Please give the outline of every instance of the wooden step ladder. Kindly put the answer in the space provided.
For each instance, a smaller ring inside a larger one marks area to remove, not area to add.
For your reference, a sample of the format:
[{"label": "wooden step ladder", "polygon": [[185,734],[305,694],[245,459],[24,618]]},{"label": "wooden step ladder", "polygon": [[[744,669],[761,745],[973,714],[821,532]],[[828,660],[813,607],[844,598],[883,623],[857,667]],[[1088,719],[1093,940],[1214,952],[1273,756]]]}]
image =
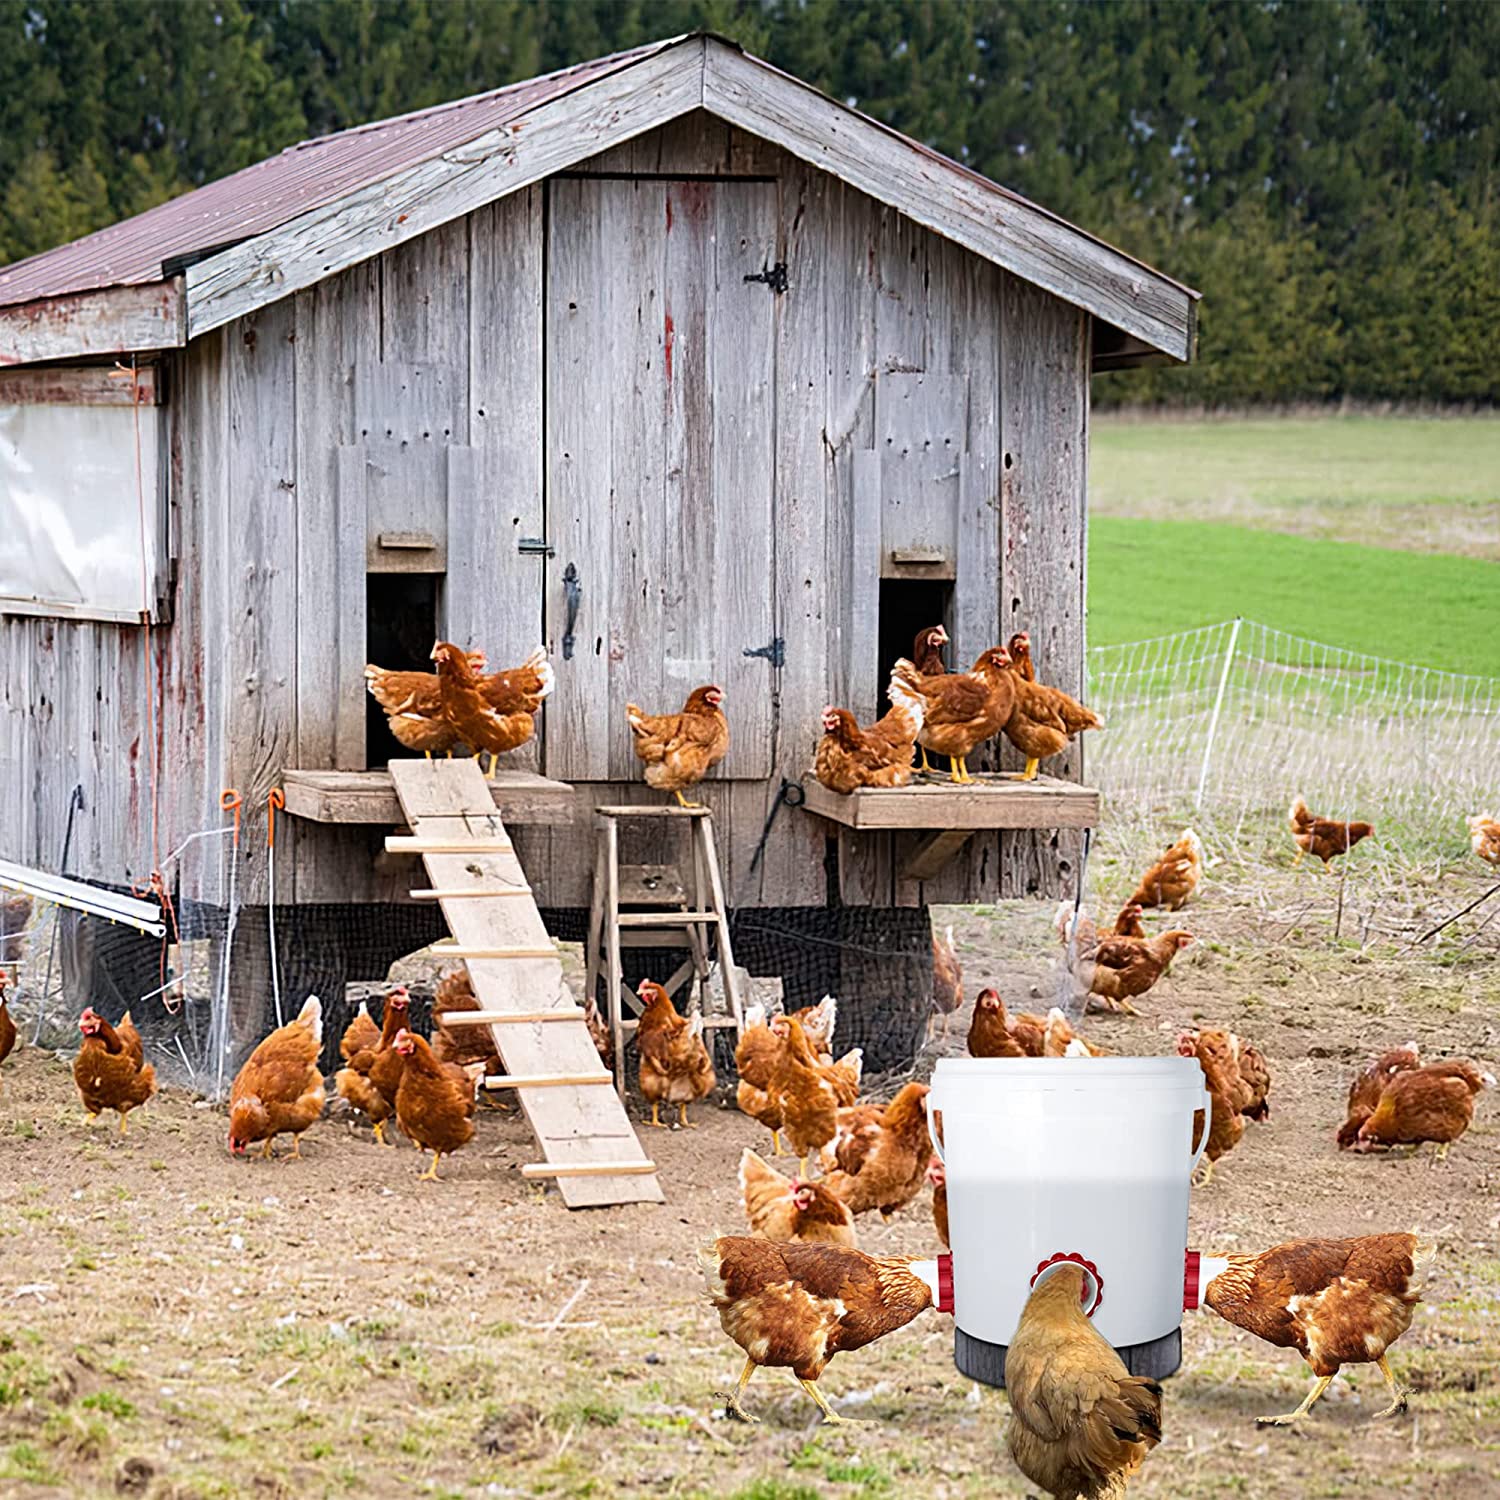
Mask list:
[{"label": "wooden step ladder", "polygon": [[477,762],[471,759],[391,761],[389,770],[412,834],[386,839],[388,852],[421,856],[431,888],[411,892],[415,898],[438,900],[454,940],[431,951],[466,964],[480,1011],[449,1017],[449,1024],[487,1025],[506,1073],[484,1080],[487,1088],[514,1088],[546,1161],[521,1168],[527,1179],[554,1179],[568,1208],[635,1202],[665,1202],[654,1163],[648,1159],[605,1070],[564,978],[560,958],[546,930],[528,882]]},{"label": "wooden step ladder", "polygon": [[[622,1099],[625,1092],[625,1037],[636,1030],[643,1004],[624,980],[623,948],[687,949],[689,956],[670,977],[658,980],[674,999],[685,984],[692,988],[688,1012],[703,1012],[705,1031],[730,1027],[737,1041],[743,1022],[743,1008],[710,810],[672,806],[600,806],[595,809],[599,821],[587,948],[586,994],[598,1003],[599,981],[603,977],[604,1005],[614,1036],[615,1082]],[[635,820],[685,820],[689,826],[688,878],[674,865],[620,865],[620,825]],[[710,937],[712,933],[727,1011],[709,1014]]]}]

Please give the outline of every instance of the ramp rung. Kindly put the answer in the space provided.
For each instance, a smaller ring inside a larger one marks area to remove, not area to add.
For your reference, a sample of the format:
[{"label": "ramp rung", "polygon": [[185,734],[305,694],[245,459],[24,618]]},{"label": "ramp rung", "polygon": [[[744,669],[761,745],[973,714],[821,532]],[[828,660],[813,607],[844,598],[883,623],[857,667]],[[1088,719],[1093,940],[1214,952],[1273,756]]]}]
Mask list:
[{"label": "ramp rung", "polygon": [[409,891],[409,898],[420,901],[440,901],[444,900],[528,896],[533,895],[529,885],[498,887],[480,887],[463,889],[439,890],[424,888]]},{"label": "ramp rung", "polygon": [[[704,1030],[714,1029],[733,1028],[737,1025],[732,1016],[704,1017],[702,1024]],[[622,1018],[620,1024],[622,1030],[628,1032],[636,1030],[639,1024],[638,1019]]]},{"label": "ramp rung", "polygon": [[648,1160],[637,1161],[563,1164],[541,1163],[522,1164],[521,1170],[523,1177],[530,1179],[622,1175],[646,1175],[658,1171],[655,1163]]},{"label": "ramp rung", "polygon": [[467,1011],[445,1014],[440,1019],[440,1024],[446,1027],[549,1022],[580,1022],[586,1020],[586,1013],[580,1009],[570,1009],[513,1013],[492,1011]]},{"label": "ramp rung", "polygon": [[643,805],[619,806],[597,806],[594,810],[597,815],[611,819],[624,820],[635,818],[701,818],[709,816],[711,810],[705,806],[686,808],[673,804],[653,806]]},{"label": "ramp rung", "polygon": [[656,912],[623,912],[618,915],[618,923],[621,928],[643,928],[685,926],[713,923],[719,920],[718,913],[710,911],[660,911]]},{"label": "ramp rung", "polygon": [[468,947],[453,943],[438,942],[430,945],[429,951],[435,956],[446,958],[485,959],[517,959],[560,958],[560,952],[556,947],[540,948],[490,948]]},{"label": "ramp rung", "polygon": [[582,1086],[603,1084],[613,1086],[613,1076],[607,1073],[601,1074],[550,1074],[525,1076],[519,1075],[493,1075],[483,1078],[483,1087],[492,1090]]},{"label": "ramp rung", "polygon": [[387,853],[422,855],[429,854],[496,853],[514,852],[511,842],[491,839],[475,839],[469,840],[447,839],[436,840],[424,839],[419,836],[392,835],[385,838],[385,849]]}]

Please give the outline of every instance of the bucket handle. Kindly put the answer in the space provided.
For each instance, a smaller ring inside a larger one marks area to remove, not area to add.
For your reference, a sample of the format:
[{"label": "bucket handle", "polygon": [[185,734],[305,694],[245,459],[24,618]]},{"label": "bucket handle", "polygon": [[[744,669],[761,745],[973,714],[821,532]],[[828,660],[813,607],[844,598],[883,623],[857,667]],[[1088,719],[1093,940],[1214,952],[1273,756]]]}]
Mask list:
[{"label": "bucket handle", "polygon": [[1189,1167],[1189,1178],[1194,1173],[1206,1149],[1211,1129],[1211,1106],[1212,1102],[1206,1079],[1202,1083],[1202,1101],[1201,1106],[1204,1122],[1201,1140],[1197,1144],[1196,1149]]},{"label": "bucket handle", "polygon": [[946,1168],[946,1159],[943,1145],[940,1139],[940,1131],[942,1108],[940,1101],[934,1098],[936,1091],[935,1087],[930,1089],[926,1099],[929,1141],[932,1151]]}]

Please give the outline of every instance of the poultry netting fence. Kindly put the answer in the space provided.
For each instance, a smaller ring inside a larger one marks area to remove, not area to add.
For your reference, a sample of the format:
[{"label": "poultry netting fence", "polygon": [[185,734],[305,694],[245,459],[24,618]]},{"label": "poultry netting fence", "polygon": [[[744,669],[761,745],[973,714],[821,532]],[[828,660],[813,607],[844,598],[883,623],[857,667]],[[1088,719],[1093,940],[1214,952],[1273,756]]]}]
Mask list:
[{"label": "poultry netting fence", "polygon": [[1087,655],[1088,702],[1106,717],[1108,729],[1089,744],[1088,775],[1107,797],[1106,839],[1135,842],[1142,825],[1149,825],[1153,842],[1174,823],[1192,822],[1210,837],[1264,853],[1290,849],[1286,812],[1297,794],[1320,816],[1373,822],[1385,865],[1414,873],[1466,858],[1469,841],[1467,819],[1500,801],[1500,681],[1399,663],[1308,640],[1252,621],[1236,620],[1151,640],[1093,648]]}]

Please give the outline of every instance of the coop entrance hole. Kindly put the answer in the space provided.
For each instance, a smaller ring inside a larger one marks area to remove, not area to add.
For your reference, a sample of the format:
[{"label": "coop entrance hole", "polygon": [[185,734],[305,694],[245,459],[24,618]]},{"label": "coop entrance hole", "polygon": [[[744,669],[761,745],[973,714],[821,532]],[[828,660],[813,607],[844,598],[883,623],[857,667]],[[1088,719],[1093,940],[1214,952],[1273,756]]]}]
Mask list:
[{"label": "coop entrance hole", "polygon": [[[921,579],[883,579],[880,583],[877,679],[875,694],[876,715],[882,714],[888,705],[884,696],[892,665],[899,657],[911,657],[916,633],[926,627],[942,624],[953,634],[952,610],[953,584],[951,580]],[[955,660],[950,646],[946,654],[949,670],[966,670],[971,662]]]},{"label": "coop entrance hole", "polygon": [[[367,575],[367,660],[389,670],[435,671],[430,655],[437,637],[437,609],[440,575],[416,573],[381,573]],[[366,765],[372,769],[384,766],[392,759],[411,755],[390,733],[385,712],[372,696],[366,699]]]}]

